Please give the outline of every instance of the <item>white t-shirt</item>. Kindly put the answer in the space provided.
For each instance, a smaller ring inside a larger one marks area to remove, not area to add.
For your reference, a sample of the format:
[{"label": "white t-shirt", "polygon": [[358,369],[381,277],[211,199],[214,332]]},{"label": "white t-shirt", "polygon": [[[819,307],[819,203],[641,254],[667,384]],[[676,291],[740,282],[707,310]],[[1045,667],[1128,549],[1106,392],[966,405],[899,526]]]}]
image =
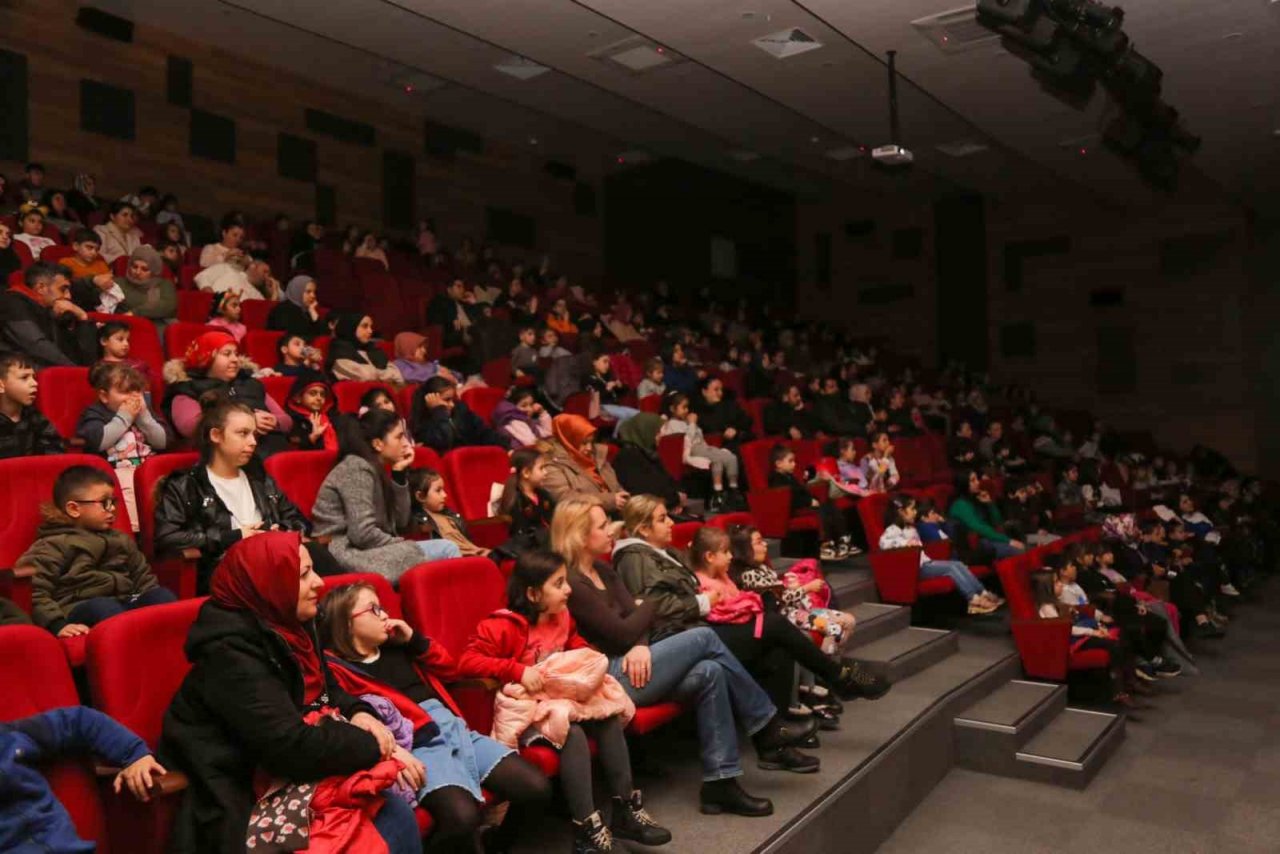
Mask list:
[{"label": "white t-shirt", "polygon": [[217,476],[210,469],[206,469],[210,482],[218,496],[231,513],[233,524],[239,527],[261,522],[262,518],[256,505],[249,481],[243,470],[239,471],[236,477],[228,479]]}]

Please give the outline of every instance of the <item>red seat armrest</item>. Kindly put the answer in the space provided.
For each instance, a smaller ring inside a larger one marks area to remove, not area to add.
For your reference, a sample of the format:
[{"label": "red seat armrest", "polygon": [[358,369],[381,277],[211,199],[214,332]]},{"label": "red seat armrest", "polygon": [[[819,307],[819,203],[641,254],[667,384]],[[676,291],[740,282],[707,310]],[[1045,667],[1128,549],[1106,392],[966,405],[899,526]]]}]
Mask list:
[{"label": "red seat armrest", "polygon": [[937,540],[924,545],[924,550],[927,557],[931,560],[950,560],[952,556],[952,544],[950,540]]},{"label": "red seat armrest", "polygon": [[882,600],[887,603],[908,605],[914,603],[918,597],[917,587],[919,579],[920,556],[921,550],[915,546],[906,548],[876,551],[869,554],[877,590]]},{"label": "red seat armrest", "polygon": [[0,594],[11,600],[26,613],[30,614],[32,607],[32,577],[35,573],[33,567],[17,567],[10,569],[0,570]]}]

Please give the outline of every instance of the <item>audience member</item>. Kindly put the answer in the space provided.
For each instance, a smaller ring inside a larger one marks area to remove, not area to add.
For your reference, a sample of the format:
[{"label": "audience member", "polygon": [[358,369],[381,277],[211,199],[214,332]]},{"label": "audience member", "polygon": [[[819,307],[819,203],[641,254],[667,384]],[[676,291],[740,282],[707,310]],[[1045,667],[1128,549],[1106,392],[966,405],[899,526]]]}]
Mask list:
[{"label": "audience member", "polygon": [[620,512],[630,496],[621,486],[614,470],[607,457],[607,446],[596,443],[597,429],[586,418],[572,414],[561,414],[552,419],[552,437],[546,461],[546,474],[543,487],[555,501],[559,502],[572,495],[596,496],[610,512]]},{"label": "audience member", "polygon": [[142,233],[136,226],[136,213],[134,207],[127,202],[118,201],[110,204],[107,222],[94,228],[100,238],[100,251],[103,258],[108,264],[113,263],[117,258],[131,256],[133,252],[143,244]]},{"label": "audience member", "polygon": [[456,447],[469,446],[507,446],[502,436],[486,424],[459,398],[457,387],[453,380],[437,375],[421,385],[414,397],[410,421],[414,440],[442,454]]},{"label": "audience member", "polygon": [[337,416],[336,403],[332,389],[322,374],[307,369],[297,374],[285,406],[293,416],[293,426],[288,439],[300,450],[323,450],[336,451],[338,447],[338,438],[334,420]]},{"label": "audience member", "polygon": [[689,398],[684,392],[671,391],[664,398],[664,408],[667,418],[661,429],[660,436],[683,436],[682,462],[689,467],[710,472],[712,487],[712,493],[707,505],[708,512],[714,513],[741,508],[745,505],[745,500],[739,495],[739,463],[736,455],[730,450],[713,446],[707,442],[698,424],[698,415],[689,410]]},{"label": "audience member", "polygon": [[496,404],[491,416],[491,421],[495,430],[505,438],[509,448],[514,449],[530,446],[552,435],[552,420],[539,401],[533,388],[529,386],[513,385],[507,391],[503,399]]},{"label": "audience member", "polygon": [[9,458],[63,453],[65,449],[63,439],[48,420],[34,405],[38,386],[33,362],[25,354],[0,351],[0,458]]},{"label": "audience member", "polygon": [[450,542],[456,546],[463,557],[488,556],[492,550],[478,546],[471,541],[466,523],[458,512],[447,506],[447,495],[443,476],[432,468],[414,468],[409,470],[407,480],[413,498],[412,525],[416,533],[428,535],[433,538]]},{"label": "audience member", "polygon": [[310,339],[328,333],[328,327],[320,315],[317,300],[317,286],[314,279],[305,274],[298,274],[291,279],[284,291],[283,299],[271,309],[267,319],[267,329],[286,331]]},{"label": "audience member", "polygon": [[89,321],[86,313],[72,302],[66,267],[37,261],[25,270],[22,283],[0,293],[0,345],[25,354],[37,368],[88,364],[96,351],[96,325]]}]

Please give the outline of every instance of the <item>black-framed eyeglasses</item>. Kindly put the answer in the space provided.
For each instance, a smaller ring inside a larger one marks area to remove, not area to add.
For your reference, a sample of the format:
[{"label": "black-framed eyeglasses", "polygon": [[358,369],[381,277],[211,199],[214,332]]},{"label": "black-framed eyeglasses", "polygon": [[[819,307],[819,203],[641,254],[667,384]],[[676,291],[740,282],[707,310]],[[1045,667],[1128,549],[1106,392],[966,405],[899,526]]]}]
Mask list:
[{"label": "black-framed eyeglasses", "polygon": [[117,505],[117,500],[113,497],[108,498],[91,500],[89,499],[70,499],[78,504],[100,504],[105,511],[109,512],[115,509]]}]

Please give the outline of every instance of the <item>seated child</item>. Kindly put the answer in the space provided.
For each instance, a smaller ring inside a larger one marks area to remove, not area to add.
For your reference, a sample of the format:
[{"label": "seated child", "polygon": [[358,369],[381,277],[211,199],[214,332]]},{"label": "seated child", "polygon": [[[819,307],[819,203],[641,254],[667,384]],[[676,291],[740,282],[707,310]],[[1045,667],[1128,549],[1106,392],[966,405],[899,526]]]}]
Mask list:
[{"label": "seated child", "polygon": [[758,592],[766,599],[766,603],[778,609],[799,628],[824,634],[823,651],[830,655],[846,644],[854,628],[854,616],[830,607],[831,587],[820,577],[801,583],[798,575],[788,571],[781,576],[769,565],[767,543],[758,529],[745,525],[735,525],[730,528],[727,541],[732,560],[730,570],[741,588]]},{"label": "seated child", "polygon": [[881,430],[872,434],[870,451],[865,455],[861,463],[862,472],[867,489],[872,492],[886,492],[896,487],[900,479],[893,454],[894,450],[889,434]]},{"label": "seated child", "polygon": [[569,351],[559,345],[559,333],[554,329],[547,327],[542,331],[541,344],[537,351],[537,358],[542,359],[554,359],[571,355]]},{"label": "seated child", "polygon": [[[591,648],[579,634],[567,608],[570,588],[563,558],[552,552],[534,549],[519,556],[508,586],[508,608],[496,612],[478,624],[458,662],[461,677],[495,678],[503,683],[519,683],[529,694],[540,694],[554,684],[542,676],[548,660],[563,652]],[[562,745],[554,745],[561,758],[561,781],[573,825],[576,852],[613,851],[612,836],[652,845],[666,844],[672,836],[643,810],[641,793],[634,788],[624,722],[619,713],[605,718],[572,722]],[[594,736],[597,746],[597,759],[614,798],[611,820],[608,825],[594,804],[591,757],[586,734]],[[541,736],[533,726],[519,737],[523,744]]]},{"label": "seated child", "polygon": [[594,391],[598,396],[601,409],[617,421],[619,426],[640,411],[632,407],[621,405],[621,399],[627,392],[627,387],[615,377],[611,370],[610,356],[606,353],[600,353],[591,363],[591,372],[584,381],[584,390]]},{"label": "seated child", "polygon": [[100,621],[134,608],[177,601],[172,592],[160,586],[133,538],[114,527],[116,512],[115,483],[111,475],[91,466],[72,466],[63,471],[54,482],[52,505],[44,508],[45,519],[33,544],[14,565],[33,568],[32,591],[33,621],[62,638],[85,634]]},{"label": "seated child", "polygon": [[530,386],[513,385],[508,390],[503,400],[498,402],[491,415],[492,426],[508,441],[508,447],[515,449],[531,446],[540,440],[550,438],[552,431],[551,416],[537,399],[534,388]]},{"label": "seated child", "polygon": [[151,403],[150,385],[152,377],[150,365],[143,360],[130,357],[131,347],[131,329],[128,324],[118,321],[107,321],[98,328],[98,339],[101,350],[99,360],[104,363],[122,363],[134,369],[142,375],[148,386],[145,394],[149,407]]},{"label": "seated child", "polygon": [[[375,387],[368,390],[361,398],[357,416],[361,416],[370,409],[378,408],[398,414],[398,406],[392,396],[385,388]],[[409,427],[407,420],[401,417],[400,421],[404,431],[404,443],[413,448],[416,444]]]},{"label": "seated child", "polygon": [[511,474],[505,485],[499,505],[499,515],[510,518],[510,548],[517,553],[530,548],[546,548],[549,542],[549,531],[554,509],[554,500],[541,486],[545,476],[546,454],[539,448],[528,447],[515,450],[511,455]]},{"label": "seated child", "polygon": [[665,394],[666,388],[663,378],[665,369],[662,359],[658,357],[651,357],[645,362],[643,378],[637,386],[637,398],[643,398],[656,395],[660,396]]},{"label": "seated child", "polygon": [[923,544],[950,539],[946,527],[946,517],[938,508],[933,499],[925,498],[918,501],[918,511],[915,528]]},{"label": "seated child", "polygon": [[820,470],[819,476],[830,483],[830,498],[847,497],[861,497],[869,494],[861,467],[858,462],[856,444],[852,438],[845,437],[839,440],[836,462],[836,470],[834,474],[826,470]]},{"label": "seated child", "polygon": [[886,508],[885,527],[878,544],[880,549],[920,548],[920,576],[924,578],[946,577],[951,579],[957,591],[967,602],[969,615],[983,615],[992,613],[1004,604],[1004,600],[987,590],[964,562],[957,560],[933,560],[923,549],[922,540],[917,529],[918,507],[914,497],[904,494],[896,494],[890,498]]},{"label": "seated child", "polygon": [[1191,656],[1178,638],[1171,619],[1178,609],[1144,592],[1130,588],[1119,573],[1107,566],[1105,558],[1112,556],[1110,548],[1100,543],[1075,543],[1066,550],[1069,560],[1077,566],[1076,583],[1092,602],[1104,605],[1125,635],[1134,639],[1132,646],[1141,653],[1145,650],[1150,668],[1141,672],[1167,679],[1179,675],[1183,669],[1175,662],[1175,655],[1191,661]]},{"label": "seated child", "polygon": [[447,495],[441,473],[429,468],[413,468],[408,473],[409,488],[415,499],[413,518],[414,527],[419,531],[430,533],[433,538],[454,544],[462,557],[488,556],[491,550],[477,546],[468,538],[466,524],[458,513],[447,507]]},{"label": "seated child", "polygon": [[1127,651],[1119,639],[1119,635],[1105,628],[1095,616],[1092,608],[1081,608],[1063,601],[1070,596],[1060,572],[1067,563],[1063,554],[1055,554],[1046,559],[1046,570],[1033,572],[1031,576],[1032,590],[1039,617],[1043,619],[1068,618],[1071,622],[1071,652],[1098,649],[1107,651],[1110,657],[1111,701],[1121,706],[1133,706],[1133,701],[1125,688],[1128,681],[1129,666]]},{"label": "seated child", "polygon": [[38,387],[33,363],[24,353],[0,352],[0,458],[57,454],[65,452],[64,440],[34,404]]},{"label": "seated child", "polygon": [[40,851],[55,852],[80,852],[96,850],[92,842],[81,839],[68,811],[56,798],[42,768],[64,753],[91,753],[122,769],[114,778],[112,786],[117,795],[125,788],[140,801],[151,800],[150,790],[167,773],[136,734],[104,714],[84,706],[69,706],[50,710],[9,722],[0,722],[0,779],[5,780],[0,792],[0,850],[12,852]]},{"label": "seated child", "polygon": [[664,399],[664,409],[668,417],[659,432],[659,436],[684,435],[683,462],[691,467],[703,470],[710,470],[713,490],[707,509],[712,514],[745,507],[745,501],[738,495],[739,483],[739,464],[736,455],[727,449],[714,447],[706,442],[701,430],[697,425],[697,414],[690,411],[688,395],[682,392],[670,392]]},{"label": "seated child", "polygon": [[72,280],[91,278],[102,274],[111,275],[113,271],[100,254],[101,239],[93,229],[82,228],[73,232],[70,242],[74,254],[61,259],[59,263],[68,268]]},{"label": "seated child", "polygon": [[853,547],[843,514],[833,502],[822,503],[815,498],[796,476],[796,460],[794,452],[784,444],[774,445],[770,455],[771,465],[768,482],[769,488],[786,488],[790,491],[792,512],[800,514],[817,512],[820,523],[820,545],[819,554],[821,560],[840,560],[850,556]]},{"label": "seated child", "polygon": [[226,329],[239,343],[247,332],[247,328],[241,321],[242,310],[241,305],[241,298],[237,292],[229,290],[213,294],[209,317],[205,325]]},{"label": "seated child", "polygon": [[537,327],[531,324],[525,324],[520,327],[518,334],[518,345],[510,352],[512,377],[538,377],[538,370],[537,361],[539,357],[537,342]]},{"label": "seated child", "polygon": [[104,455],[116,469],[134,529],[138,530],[138,511],[133,487],[134,471],[147,458],[167,447],[168,435],[164,427],[155,417],[148,405],[148,386],[144,376],[126,363],[104,361],[96,364],[89,372],[89,382],[97,394],[97,401],[83,411],[76,425],[76,435],[84,441],[86,450]]},{"label": "seated child", "polygon": [[293,417],[293,425],[288,438],[300,450],[337,450],[339,442],[333,419],[337,415],[333,391],[323,375],[318,372],[304,372],[297,376],[292,386],[285,407]]},{"label": "seated child", "polygon": [[286,332],[278,339],[276,347],[280,359],[273,370],[278,374],[295,377],[307,371],[320,371],[322,367],[322,360],[318,349],[309,346],[303,337],[293,333]]},{"label": "seated child", "polygon": [[405,383],[417,383],[424,382],[437,374],[455,379],[455,375],[437,361],[428,359],[428,343],[426,337],[414,332],[399,332],[393,340],[396,357],[393,363],[400,373]]},{"label": "seated child", "polygon": [[29,249],[33,259],[39,261],[43,250],[57,244],[54,239],[43,236],[45,224],[45,217],[44,210],[34,202],[22,206],[18,214],[19,231],[13,235],[13,240],[24,243]]}]

